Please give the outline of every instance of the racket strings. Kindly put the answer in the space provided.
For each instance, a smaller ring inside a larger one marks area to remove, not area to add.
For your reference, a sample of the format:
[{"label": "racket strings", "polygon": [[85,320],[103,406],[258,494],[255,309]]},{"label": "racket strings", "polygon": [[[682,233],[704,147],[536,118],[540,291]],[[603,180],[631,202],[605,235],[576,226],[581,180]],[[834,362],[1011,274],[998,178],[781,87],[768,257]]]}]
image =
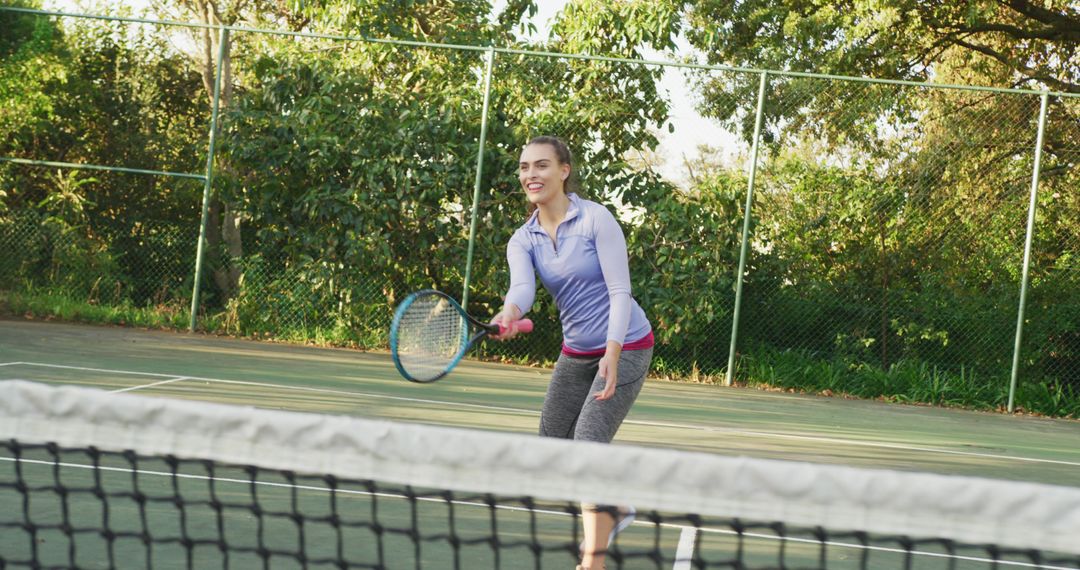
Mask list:
[{"label": "racket strings", "polygon": [[459,356],[467,344],[468,329],[466,321],[457,309],[445,298],[435,295],[419,297],[411,303],[401,316],[398,327],[397,351],[400,364],[410,376],[418,380],[428,380],[441,375]]}]

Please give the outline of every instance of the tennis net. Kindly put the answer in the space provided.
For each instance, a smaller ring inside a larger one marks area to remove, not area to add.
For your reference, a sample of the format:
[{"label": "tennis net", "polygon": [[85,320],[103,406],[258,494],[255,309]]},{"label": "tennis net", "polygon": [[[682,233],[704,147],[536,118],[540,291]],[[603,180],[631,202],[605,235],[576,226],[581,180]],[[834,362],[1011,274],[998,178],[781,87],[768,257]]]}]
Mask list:
[{"label": "tennis net", "polygon": [[0,568],[574,568],[581,539],[580,503],[636,506],[639,517],[610,547],[607,568],[1080,568],[1080,488],[733,457],[622,445],[597,445],[519,435],[267,410],[8,381],[0,383]]}]

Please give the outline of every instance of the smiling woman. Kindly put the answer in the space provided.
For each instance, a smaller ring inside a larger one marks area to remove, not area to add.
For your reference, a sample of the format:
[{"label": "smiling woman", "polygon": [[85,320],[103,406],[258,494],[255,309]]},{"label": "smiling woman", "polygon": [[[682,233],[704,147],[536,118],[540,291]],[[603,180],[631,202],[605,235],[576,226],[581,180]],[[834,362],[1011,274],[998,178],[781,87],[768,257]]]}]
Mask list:
[{"label": "smiling woman", "polygon": [[[503,309],[493,320],[509,332],[494,338],[506,339],[516,335],[510,324],[527,313],[535,298],[536,274],[558,304],[564,345],[551,377],[542,409],[539,432],[543,436],[606,443],[611,441],[641,391],[652,358],[653,334],[647,316],[631,295],[628,256],[624,235],[614,216],[603,206],[577,195],[572,154],[566,144],[556,137],[544,136],[532,139],[522,151],[519,163],[519,181],[529,204],[530,215],[526,223],[515,232],[506,249],[512,279]],[[581,569],[603,569],[605,555],[616,534],[627,527],[634,518],[633,508],[582,505],[585,541],[581,544]]]},{"label": "smiling woman", "polygon": [[[519,180],[526,193],[528,204],[528,211],[530,215],[542,204],[547,204],[549,208],[563,208],[568,202],[567,196],[571,193],[580,193],[579,185],[572,166],[573,162],[572,155],[568,147],[559,138],[548,136],[541,136],[533,138],[522,152],[519,167]],[[554,237],[554,227],[549,233]]]}]

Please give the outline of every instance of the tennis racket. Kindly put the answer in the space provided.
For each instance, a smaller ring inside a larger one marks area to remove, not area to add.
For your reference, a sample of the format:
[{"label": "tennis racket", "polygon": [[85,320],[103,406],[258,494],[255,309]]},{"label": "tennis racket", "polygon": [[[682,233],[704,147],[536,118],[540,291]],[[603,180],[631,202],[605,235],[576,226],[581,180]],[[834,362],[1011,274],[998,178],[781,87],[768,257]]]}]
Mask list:
[{"label": "tennis racket", "polygon": [[[423,290],[411,294],[396,308],[390,331],[390,344],[392,359],[398,371],[408,380],[422,383],[433,382],[445,376],[458,364],[470,347],[489,334],[500,334],[500,325],[483,323],[471,316],[453,299],[438,290]],[[515,322],[518,332],[530,333],[534,324],[528,319],[523,319]]]}]

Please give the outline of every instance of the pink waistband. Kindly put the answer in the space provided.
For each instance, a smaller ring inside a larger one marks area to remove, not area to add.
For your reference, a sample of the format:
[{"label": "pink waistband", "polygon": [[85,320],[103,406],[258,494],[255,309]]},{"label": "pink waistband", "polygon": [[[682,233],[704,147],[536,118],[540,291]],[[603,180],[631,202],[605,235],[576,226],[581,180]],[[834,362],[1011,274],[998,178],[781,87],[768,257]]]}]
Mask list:
[{"label": "pink waistband", "polygon": [[[653,347],[655,343],[653,332],[651,330],[646,336],[634,341],[623,344],[622,351],[635,350],[641,350]],[[591,351],[581,351],[575,350],[563,344],[562,349],[562,353],[569,356],[582,357],[591,357],[602,356],[606,353],[606,349],[595,350]]]}]

